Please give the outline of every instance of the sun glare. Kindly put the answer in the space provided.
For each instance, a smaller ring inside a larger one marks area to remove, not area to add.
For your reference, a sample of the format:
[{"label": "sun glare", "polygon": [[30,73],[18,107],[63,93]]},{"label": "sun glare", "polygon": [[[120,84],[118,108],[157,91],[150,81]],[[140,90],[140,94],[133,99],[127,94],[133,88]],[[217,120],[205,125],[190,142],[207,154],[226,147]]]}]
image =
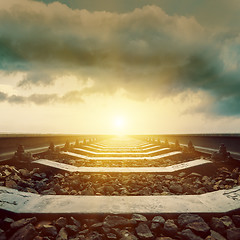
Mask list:
[{"label": "sun glare", "polygon": [[125,118],[122,116],[116,116],[113,121],[114,130],[117,135],[124,135],[125,125]]},{"label": "sun glare", "polygon": [[116,117],[115,120],[115,126],[118,128],[122,128],[124,125],[124,119],[121,117]]}]

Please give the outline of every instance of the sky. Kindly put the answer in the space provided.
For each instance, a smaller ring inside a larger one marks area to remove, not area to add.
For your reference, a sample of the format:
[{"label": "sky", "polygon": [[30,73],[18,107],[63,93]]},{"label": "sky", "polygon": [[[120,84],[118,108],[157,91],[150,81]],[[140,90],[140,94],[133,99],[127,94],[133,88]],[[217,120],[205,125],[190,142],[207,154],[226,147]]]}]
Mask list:
[{"label": "sky", "polygon": [[0,2],[0,133],[65,133],[88,134],[170,134],[193,133],[240,133],[240,0],[180,0],[140,0],[58,0],[9,0]]}]

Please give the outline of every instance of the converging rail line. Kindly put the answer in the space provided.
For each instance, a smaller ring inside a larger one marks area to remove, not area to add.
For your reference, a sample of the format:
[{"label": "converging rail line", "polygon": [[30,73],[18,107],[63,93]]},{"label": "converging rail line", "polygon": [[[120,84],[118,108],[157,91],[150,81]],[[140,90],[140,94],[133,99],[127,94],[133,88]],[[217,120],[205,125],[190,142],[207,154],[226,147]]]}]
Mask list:
[{"label": "converging rail line", "polygon": [[[57,145],[52,144],[48,147],[30,149],[34,156],[28,155],[20,145],[13,157],[1,165],[0,208],[2,228],[0,226],[0,235],[6,236],[13,240],[35,236],[61,240],[76,239],[118,239],[125,240],[173,238],[182,239],[228,239],[233,240],[228,236],[240,236],[240,174],[238,162],[231,158],[223,144],[215,155],[211,156],[208,148],[192,146],[192,142],[186,145],[175,144],[152,139],[147,141],[131,138],[116,138],[97,141],[93,138]],[[223,225],[224,231],[216,227],[220,221]],[[3,156],[9,156],[10,151]]]}]

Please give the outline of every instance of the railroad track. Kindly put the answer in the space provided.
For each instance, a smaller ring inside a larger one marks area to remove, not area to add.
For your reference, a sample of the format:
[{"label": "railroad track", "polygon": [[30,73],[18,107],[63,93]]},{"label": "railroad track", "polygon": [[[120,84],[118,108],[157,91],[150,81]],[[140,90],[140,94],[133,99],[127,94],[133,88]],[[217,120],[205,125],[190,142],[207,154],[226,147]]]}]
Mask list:
[{"label": "railroad track", "polygon": [[237,162],[214,162],[207,156],[198,151],[184,150],[160,145],[155,142],[150,143],[142,140],[131,138],[114,138],[97,142],[66,147],[60,151],[50,151],[38,152],[33,161],[24,163],[13,161],[11,166],[1,165],[0,208],[2,214],[0,232],[0,239],[61,239],[169,239],[239,239],[240,233],[240,174]]}]

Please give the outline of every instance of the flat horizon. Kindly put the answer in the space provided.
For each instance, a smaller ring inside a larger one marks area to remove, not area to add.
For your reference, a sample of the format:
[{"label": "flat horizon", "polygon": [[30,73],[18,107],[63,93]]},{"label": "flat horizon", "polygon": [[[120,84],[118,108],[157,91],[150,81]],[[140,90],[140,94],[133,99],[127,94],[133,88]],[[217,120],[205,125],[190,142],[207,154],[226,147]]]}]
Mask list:
[{"label": "flat horizon", "polygon": [[237,136],[238,134],[240,137],[240,133],[171,133],[163,134],[165,133],[147,134],[127,134],[123,135],[109,134],[90,134],[72,133],[0,133],[0,137],[1,137],[5,135],[37,135],[35,136],[42,135],[47,136],[54,135],[73,136],[121,136],[160,136],[171,135],[178,136],[176,135],[183,136],[181,135],[192,136],[206,135],[213,136],[225,136],[229,135],[229,136],[233,135]]}]

